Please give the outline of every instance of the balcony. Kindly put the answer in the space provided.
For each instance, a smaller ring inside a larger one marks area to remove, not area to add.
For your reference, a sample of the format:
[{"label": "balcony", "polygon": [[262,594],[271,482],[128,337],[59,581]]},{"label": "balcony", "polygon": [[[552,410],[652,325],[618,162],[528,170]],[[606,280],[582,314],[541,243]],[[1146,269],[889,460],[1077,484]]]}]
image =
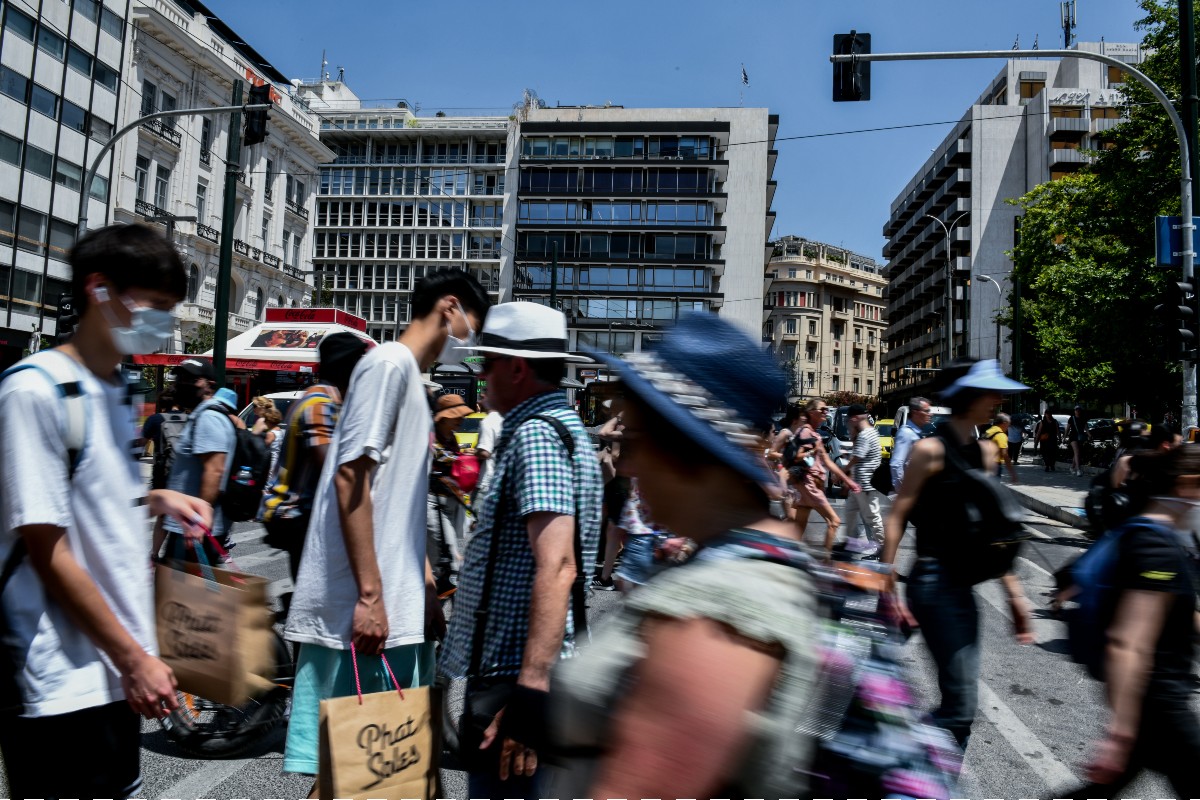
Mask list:
[{"label": "balcony", "polygon": [[135,209],[137,213],[148,219],[169,216],[169,212],[149,202],[140,199],[135,201]]},{"label": "balcony", "polygon": [[502,154],[500,155],[485,155],[477,154],[473,156],[472,163],[477,164],[504,164],[507,160],[507,156]]},{"label": "balcony", "polygon": [[233,243],[233,250],[237,253],[244,256],[249,257],[250,251],[250,246],[245,242],[236,238]]},{"label": "balcony", "polygon": [[285,207],[287,211],[305,220],[309,220],[309,213],[306,208],[290,199],[285,202]]},{"label": "balcony", "polygon": [[236,314],[229,313],[229,327],[233,330],[239,332],[243,332],[255,326],[255,321],[251,318]]},{"label": "balcony", "polygon": [[501,252],[498,248],[494,249],[482,248],[484,249],[468,249],[467,254],[467,259],[501,259]]},{"label": "balcony", "polygon": [[1115,128],[1126,120],[1125,119],[1103,118],[1094,118],[1091,120],[1093,132],[1098,133],[1106,132]]},{"label": "balcony", "polygon": [[1090,120],[1083,118],[1072,118],[1056,117],[1051,119],[1049,133],[1051,140],[1076,140],[1080,139],[1089,132]]},{"label": "balcony", "polygon": [[282,271],[287,275],[298,280],[304,281],[304,273],[293,265],[285,265],[282,266]]},{"label": "balcony", "polygon": [[248,187],[249,183],[246,171],[240,170],[233,173],[238,183],[242,184],[244,186]]},{"label": "balcony", "polygon": [[201,224],[197,224],[196,228],[197,232],[197,235],[214,243],[219,243],[220,234],[217,229],[207,225]]},{"label": "balcony", "polygon": [[1076,149],[1065,149],[1052,149],[1049,156],[1050,168],[1053,170],[1075,170],[1091,162],[1088,155]]},{"label": "balcony", "polygon": [[192,322],[206,324],[213,324],[215,316],[214,308],[197,303],[186,302],[179,305],[177,314],[180,322]]},{"label": "balcony", "polygon": [[264,191],[264,198],[265,202],[269,203],[273,202],[273,193],[272,188],[268,187]]},{"label": "balcony", "polygon": [[205,149],[200,152],[199,160],[202,165],[207,166],[211,166],[211,150]]},{"label": "balcony", "polygon": [[173,126],[165,122],[161,119],[155,119],[142,123],[142,127],[147,129],[168,142],[178,149],[181,146],[182,136],[180,132]]},{"label": "balcony", "polygon": [[502,224],[500,219],[496,218],[487,218],[471,217],[468,222],[468,226],[477,228],[481,227],[486,228],[500,228]]},{"label": "balcony", "polygon": [[262,258],[263,264],[279,269],[281,264],[281,259],[277,256],[267,253],[263,253]]},{"label": "balcony", "polygon": [[254,260],[262,261],[263,251],[256,247],[251,247],[251,255]]}]

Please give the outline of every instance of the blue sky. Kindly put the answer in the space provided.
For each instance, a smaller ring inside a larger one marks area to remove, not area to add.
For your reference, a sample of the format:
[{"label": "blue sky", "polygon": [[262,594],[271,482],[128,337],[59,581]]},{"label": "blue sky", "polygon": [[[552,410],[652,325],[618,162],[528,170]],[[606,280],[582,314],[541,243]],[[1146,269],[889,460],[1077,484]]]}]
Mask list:
[{"label": "blue sky", "polygon": [[[403,98],[420,105],[420,114],[508,113],[527,86],[550,104],[621,104],[632,107],[737,106],[765,107],[780,115],[779,138],[958,119],[1002,65],[996,61],[922,62],[874,64],[871,102],[832,103],[829,55],[833,34],[854,28],[872,34],[874,52],[1011,48],[1016,37],[1028,48],[1038,35],[1043,50],[1062,46],[1058,0],[748,0],[717,2],[706,0],[610,0],[604,3],[458,0],[454,2],[263,0],[206,0],[208,6],[288,77],[316,79],[324,48],[332,75],[343,66],[347,84],[364,101]],[[879,259],[889,204],[950,128],[939,126],[778,142],[775,236],[793,234],[833,243]],[[1077,0],[1079,41],[1138,42],[1133,24],[1141,15],[1135,0]],[[751,83],[742,88],[740,69],[744,62]]]}]

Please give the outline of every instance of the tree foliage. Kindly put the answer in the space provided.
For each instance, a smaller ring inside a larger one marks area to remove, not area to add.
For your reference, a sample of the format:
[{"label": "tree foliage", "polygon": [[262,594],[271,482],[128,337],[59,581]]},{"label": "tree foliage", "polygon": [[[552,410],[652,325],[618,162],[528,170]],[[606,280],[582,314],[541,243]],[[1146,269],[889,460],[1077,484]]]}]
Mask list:
[{"label": "tree foliage", "polygon": [[[1093,164],[1081,172],[1037,187],[1014,202],[1023,209],[1019,242],[1012,252],[1015,277],[1022,286],[1020,303],[1025,346],[1022,378],[1046,396],[1100,402],[1135,401],[1140,406],[1179,402],[1179,374],[1172,355],[1167,354],[1162,328],[1153,311],[1171,271],[1154,265],[1154,216],[1179,213],[1179,141],[1168,116],[1149,91],[1131,79],[1125,86],[1128,120],[1108,132]],[[1139,0],[1145,15],[1136,25],[1144,33],[1143,44],[1149,54],[1139,68],[1171,97],[1178,97],[1180,84],[1177,12],[1175,4],[1161,0]]]},{"label": "tree foliage", "polygon": [[185,341],[185,353],[190,354],[202,354],[212,349],[215,344],[215,326],[208,324],[200,323]]}]

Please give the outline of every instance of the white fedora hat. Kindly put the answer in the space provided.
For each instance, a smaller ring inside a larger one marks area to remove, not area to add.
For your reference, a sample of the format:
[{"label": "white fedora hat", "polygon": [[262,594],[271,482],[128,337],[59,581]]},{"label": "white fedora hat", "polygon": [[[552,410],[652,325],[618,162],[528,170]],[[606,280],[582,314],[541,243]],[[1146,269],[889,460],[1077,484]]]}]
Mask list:
[{"label": "white fedora hat", "polygon": [[458,349],[526,358],[559,359],[574,361],[591,362],[589,357],[569,354],[566,318],[560,311],[537,303],[518,301],[493,306],[489,311],[477,345]]}]

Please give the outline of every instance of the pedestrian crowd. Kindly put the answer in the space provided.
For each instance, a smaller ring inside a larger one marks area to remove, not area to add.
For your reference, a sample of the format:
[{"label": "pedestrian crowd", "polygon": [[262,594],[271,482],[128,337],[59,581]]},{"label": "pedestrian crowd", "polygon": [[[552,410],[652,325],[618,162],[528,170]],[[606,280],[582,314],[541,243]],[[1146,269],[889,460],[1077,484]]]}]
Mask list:
[{"label": "pedestrian crowd", "polygon": [[[214,586],[232,547],[231,524],[257,518],[270,545],[287,553],[294,591],[280,600],[296,667],[282,770],[317,776],[313,797],[331,785],[330,760],[365,743],[336,741],[342,697],[414,703],[450,678],[466,679],[462,714],[444,725],[471,797],[949,797],[976,718],[982,640],[975,586],[994,579],[1005,591],[1017,643],[1034,642],[1030,607],[1014,567],[1025,533],[1000,475],[1016,480],[1021,428],[996,410],[1005,395],[1026,390],[991,361],[957,361],[941,370],[935,397],[950,415],[931,431],[932,401],[913,397],[887,460],[866,406],[845,410],[853,446],[843,467],[824,399],[789,408],[775,428],[786,381],[771,355],[733,325],[708,313],[683,317],[653,350],[624,355],[571,352],[563,313],[535,302],[492,303],[475,277],[455,268],[429,274],[413,290],[411,322],[397,340],[376,346],[350,333],[322,338],[318,378],[282,414],[269,399],[256,398],[249,428],[206,358],[185,357],[141,432],[154,454],[149,488],[131,451],[134,413],[119,362],[163,347],[188,282],[177,252],[160,234],[137,225],[102,228],[83,237],[70,255],[80,328],[69,343],[31,355],[5,374],[0,389],[0,745],[11,797],[131,797],[140,788],[140,718],[161,719],[179,708],[178,677],[159,651],[163,633],[144,539],[151,528],[151,567],[197,568]],[[1110,716],[1076,797],[1115,797],[1143,768],[1164,772],[1182,798],[1199,796],[1200,723],[1189,707],[1197,616],[1193,518],[1200,508],[1200,448],[1130,427],[1115,466],[1094,489],[1107,534],[1060,577],[1059,604],[1072,631],[1072,657],[1106,683]],[[473,410],[458,394],[433,395],[422,376],[436,364],[458,364],[477,358],[487,411],[476,447],[461,447],[455,433]],[[600,361],[619,378],[621,395],[603,404],[603,424],[587,429],[560,389],[571,361]],[[892,647],[918,629],[937,669],[938,704],[921,715]],[[390,724],[380,782],[413,767],[437,774],[410,720]],[[592,629],[586,600],[592,591],[621,591],[616,609]],[[88,744],[73,748],[71,770],[48,770],[45,755],[83,732]],[[1061,429],[1048,413],[1032,434],[1042,454]],[[1067,429],[1077,472],[1085,425],[1078,409]],[[917,556],[901,577],[896,558],[907,534]],[[828,525],[822,542],[805,540],[812,510]],[[829,499],[834,482],[848,493],[840,512]]]}]

